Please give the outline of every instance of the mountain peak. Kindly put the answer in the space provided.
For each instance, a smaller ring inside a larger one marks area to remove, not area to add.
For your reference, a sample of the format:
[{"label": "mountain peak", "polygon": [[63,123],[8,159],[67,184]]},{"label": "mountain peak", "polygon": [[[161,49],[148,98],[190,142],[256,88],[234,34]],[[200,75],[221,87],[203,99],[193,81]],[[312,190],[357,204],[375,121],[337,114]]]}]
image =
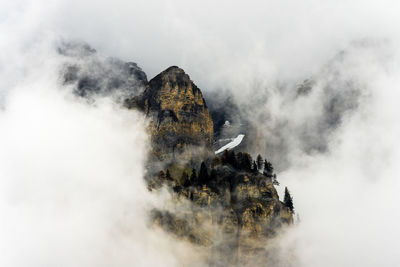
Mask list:
[{"label": "mountain peak", "polygon": [[189,159],[193,157],[193,151],[198,150],[207,150],[196,154],[206,156],[207,153],[213,151],[213,124],[211,116],[201,91],[184,71],[184,70],[176,66],[171,66],[149,81],[143,94],[142,105],[146,113],[153,117],[152,127],[152,141],[156,158],[164,160],[171,158],[175,159],[180,158]]},{"label": "mountain peak", "polygon": [[177,66],[173,65],[175,66],[171,66],[169,67],[165,70],[162,72],[172,72],[185,74],[185,71],[181,68]]},{"label": "mountain peak", "polygon": [[178,87],[179,88],[185,88],[189,87],[193,90],[193,94],[194,94],[200,91],[199,90],[196,85],[192,82],[188,74],[186,74],[184,70],[176,66],[171,66],[166,69],[153,78],[149,83],[149,86],[153,88],[160,88],[164,86],[168,86],[172,88]]}]

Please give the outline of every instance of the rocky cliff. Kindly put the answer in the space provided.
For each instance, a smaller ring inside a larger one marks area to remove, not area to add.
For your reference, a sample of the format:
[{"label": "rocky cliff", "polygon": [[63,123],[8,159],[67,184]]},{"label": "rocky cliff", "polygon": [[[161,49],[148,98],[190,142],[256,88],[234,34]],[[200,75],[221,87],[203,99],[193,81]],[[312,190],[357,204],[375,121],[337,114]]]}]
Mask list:
[{"label": "rocky cliff", "polygon": [[[220,266],[245,265],[250,266],[261,265],[282,266],[274,256],[276,249],[273,240],[285,227],[293,224],[293,207],[280,201],[275,187],[277,183],[272,172],[272,166],[268,165],[269,171],[263,171],[260,163],[255,163],[250,155],[244,152],[226,151],[218,156],[214,155],[214,125],[211,114],[201,91],[183,70],[174,66],[162,72],[148,82],[145,73],[134,63],[127,63],[114,59],[103,59],[97,56],[95,50],[85,45],[68,45],[61,46],[59,52],[68,59],[62,74],[63,83],[71,87],[77,96],[93,99],[99,96],[117,95],[116,100],[128,108],[141,110],[150,120],[149,131],[152,147],[149,159],[147,181],[149,190],[154,192],[164,187],[172,193],[170,209],[154,209],[150,216],[152,227],[162,228],[176,238],[210,250],[207,260],[211,266]],[[226,116],[218,114],[219,110],[214,108],[212,117],[221,119],[216,124],[220,125]]]},{"label": "rocky cliff", "polygon": [[142,94],[147,82],[147,76],[137,64],[133,62],[127,62],[114,58],[103,57],[97,53],[95,49],[84,43],[76,42],[62,42],[58,48],[58,53],[66,58],[62,73],[61,81],[65,85],[71,86],[75,95],[86,98],[91,101],[98,97],[113,97],[116,101],[121,102],[126,99]]},{"label": "rocky cliff", "polygon": [[292,209],[280,201],[272,178],[245,164],[243,159],[251,159],[250,155],[240,152],[236,154],[232,151],[226,151],[222,156],[213,158],[208,167],[204,162],[199,171],[193,169],[191,174],[182,173],[181,177],[174,177],[168,169],[159,173],[150,184],[150,191],[165,186],[170,189],[173,196],[173,210],[153,210],[152,215],[154,226],[162,228],[177,237],[197,245],[210,248],[213,253],[209,254],[208,262],[213,266],[229,266],[233,265],[248,266],[255,264],[277,261],[276,256],[270,252],[276,249],[272,241],[280,231],[293,223],[293,214]]},{"label": "rocky cliff", "polygon": [[156,190],[165,187],[171,191],[173,198],[173,208],[169,210],[153,209],[152,218],[154,227],[160,227],[176,237],[196,245],[210,248],[209,263],[214,266],[225,266],[235,264],[245,265],[259,261],[270,262],[275,260],[270,242],[285,227],[293,224],[293,211],[280,200],[274,185],[273,173],[260,171],[249,154],[242,152],[227,151],[216,157],[213,152],[213,122],[205,100],[200,90],[183,70],[177,67],[170,67],[151,80],[147,85],[143,95],[126,101],[129,108],[137,107],[146,113],[151,120],[150,130],[153,148],[153,156],[165,163],[161,169],[155,165],[149,165],[150,169],[160,171],[149,179],[149,190]]},{"label": "rocky cliff", "polygon": [[138,107],[144,111],[151,120],[150,131],[153,149],[152,156],[160,161],[169,162],[177,162],[198,161],[208,156],[213,150],[213,122],[202,93],[198,87],[191,81],[189,76],[181,69],[173,65],[149,81],[143,94],[139,97],[127,100],[126,103],[128,107]]}]

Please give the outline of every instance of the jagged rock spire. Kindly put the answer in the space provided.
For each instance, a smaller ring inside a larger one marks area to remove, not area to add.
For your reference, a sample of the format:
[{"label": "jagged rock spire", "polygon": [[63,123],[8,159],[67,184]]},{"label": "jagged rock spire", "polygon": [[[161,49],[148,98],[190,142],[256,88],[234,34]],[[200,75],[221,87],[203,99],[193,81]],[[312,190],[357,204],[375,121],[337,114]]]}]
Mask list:
[{"label": "jagged rock spire", "polygon": [[151,127],[153,150],[155,156],[160,159],[165,160],[169,158],[180,159],[190,159],[194,156],[202,156],[213,150],[213,122],[205,101],[201,91],[181,68],[173,66],[168,68],[149,81],[144,92],[141,100],[144,111],[153,118]]}]

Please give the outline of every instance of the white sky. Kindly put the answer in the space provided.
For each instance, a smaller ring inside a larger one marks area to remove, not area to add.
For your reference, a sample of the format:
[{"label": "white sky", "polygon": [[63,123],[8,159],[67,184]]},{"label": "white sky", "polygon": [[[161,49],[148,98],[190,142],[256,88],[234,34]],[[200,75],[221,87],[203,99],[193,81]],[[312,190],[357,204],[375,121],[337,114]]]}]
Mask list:
[{"label": "white sky", "polygon": [[[146,1],[42,0],[0,0],[0,104],[3,108],[0,118],[0,205],[2,217],[0,231],[0,262],[5,266],[50,266],[59,260],[68,266],[100,266],[96,260],[103,250],[112,251],[113,257],[107,258],[109,266],[146,265],[151,258],[153,265],[177,266],[190,259],[178,258],[194,252],[164,236],[158,240],[152,232],[148,232],[141,218],[132,219],[143,234],[131,235],[132,240],[120,239],[108,246],[111,226],[118,222],[106,219],[111,215],[124,219],[125,209],[115,211],[112,207],[117,204],[138,205],[138,214],[154,199],[141,191],[142,165],[135,165],[137,180],[131,182],[126,175],[133,167],[129,165],[132,160],[142,161],[146,152],[142,118],[136,114],[119,114],[108,104],[92,110],[81,103],[75,103],[57,91],[56,70],[58,59],[53,50],[53,41],[62,38],[86,41],[102,54],[136,62],[144,69],[150,78],[170,65],[181,66],[203,91],[227,89],[244,104],[250,95],[259,92],[252,85],[261,84],[269,88],[281,83],[295,83],[318,73],[341,50],[349,51],[340,73],[360,84],[364,95],[356,112],[345,116],[343,123],[328,140],[329,154],[304,155],[293,137],[296,133],[282,133],[283,137],[290,141],[291,167],[279,176],[283,189],[286,184],[293,194],[296,211],[301,215],[302,223],[285,237],[284,242],[298,243],[297,257],[303,267],[338,266],[400,266],[399,246],[400,234],[399,226],[399,143],[400,33],[400,1],[332,0],[196,1],[150,0]],[[318,111],[320,96],[312,97],[308,102],[292,104],[278,94],[273,93],[268,105],[260,105],[260,112],[270,112],[270,123],[283,116],[292,125],[302,125],[312,119],[313,110]],[[369,45],[358,50],[350,44],[365,39]],[[154,258],[152,243],[158,242],[159,259]],[[87,195],[93,196],[95,210],[91,208]],[[135,187],[135,197],[130,197],[126,190]],[[115,180],[106,175],[117,173]],[[55,157],[56,151],[67,151]],[[40,211],[45,212],[43,217],[36,215]],[[100,219],[105,221],[93,228]],[[128,130],[135,134],[127,135]]]}]

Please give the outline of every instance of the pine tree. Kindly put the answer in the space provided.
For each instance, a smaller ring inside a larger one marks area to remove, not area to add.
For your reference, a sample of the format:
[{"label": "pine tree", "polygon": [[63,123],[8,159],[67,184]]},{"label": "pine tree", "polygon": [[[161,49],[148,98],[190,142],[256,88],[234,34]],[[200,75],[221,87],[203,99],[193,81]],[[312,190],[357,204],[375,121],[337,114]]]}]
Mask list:
[{"label": "pine tree", "polygon": [[264,162],[264,172],[263,170],[264,175],[266,175],[268,177],[272,177],[273,173],[273,167],[271,163],[266,160]]},{"label": "pine tree", "polygon": [[164,181],[166,178],[164,171],[161,170],[158,174],[158,177],[160,181]]},{"label": "pine tree", "polygon": [[181,179],[181,181],[184,187],[189,187],[191,184],[191,180],[190,182],[189,177],[186,172],[183,172]]},{"label": "pine tree", "polygon": [[210,172],[208,185],[212,191],[218,194],[220,193],[220,192],[217,185],[217,172],[213,167]]},{"label": "pine tree", "polygon": [[278,180],[277,181],[277,177],[276,174],[273,174],[273,179],[272,180],[273,184],[279,186],[280,184]]},{"label": "pine tree", "polygon": [[287,187],[285,187],[284,202],[285,206],[287,206],[293,213],[294,211],[293,200]]},{"label": "pine tree", "polygon": [[172,181],[173,180],[170,174],[169,169],[167,169],[166,174],[165,176],[167,181]]},{"label": "pine tree", "polygon": [[173,186],[173,191],[176,193],[181,193],[182,191],[182,187],[180,185],[177,185]]},{"label": "pine tree", "polygon": [[247,171],[251,171],[252,169],[252,163],[253,161],[250,155],[251,154],[239,152],[236,157],[237,159],[237,168],[243,170]]},{"label": "pine tree", "polygon": [[252,170],[252,172],[257,173],[258,171],[258,167],[256,161],[253,161]]},{"label": "pine tree", "polygon": [[193,167],[192,172],[192,173],[190,177],[190,181],[192,185],[195,185],[196,184],[198,179],[197,174],[195,169]]},{"label": "pine tree", "polygon": [[228,150],[224,150],[222,156],[221,155],[221,160],[222,164],[228,164],[229,162],[229,152]]},{"label": "pine tree", "polygon": [[205,166],[204,160],[201,164],[200,170],[199,172],[199,176],[198,181],[199,179],[200,184],[207,184],[209,180],[209,177],[206,165]]},{"label": "pine tree", "polygon": [[232,167],[237,168],[238,166],[236,159],[236,156],[234,151],[229,151],[227,152],[228,154],[228,162],[231,166],[232,164]]},{"label": "pine tree", "polygon": [[252,160],[251,156],[247,153],[244,153],[243,156],[244,156],[243,161],[243,169],[247,171],[251,171],[252,167]]},{"label": "pine tree", "polygon": [[257,156],[256,162],[257,162],[258,171],[259,170],[261,171],[263,168],[263,159],[260,154]]},{"label": "pine tree", "polygon": [[215,181],[215,180],[217,177],[217,173],[215,169],[213,169],[215,168],[211,169],[210,177],[210,181]]}]

